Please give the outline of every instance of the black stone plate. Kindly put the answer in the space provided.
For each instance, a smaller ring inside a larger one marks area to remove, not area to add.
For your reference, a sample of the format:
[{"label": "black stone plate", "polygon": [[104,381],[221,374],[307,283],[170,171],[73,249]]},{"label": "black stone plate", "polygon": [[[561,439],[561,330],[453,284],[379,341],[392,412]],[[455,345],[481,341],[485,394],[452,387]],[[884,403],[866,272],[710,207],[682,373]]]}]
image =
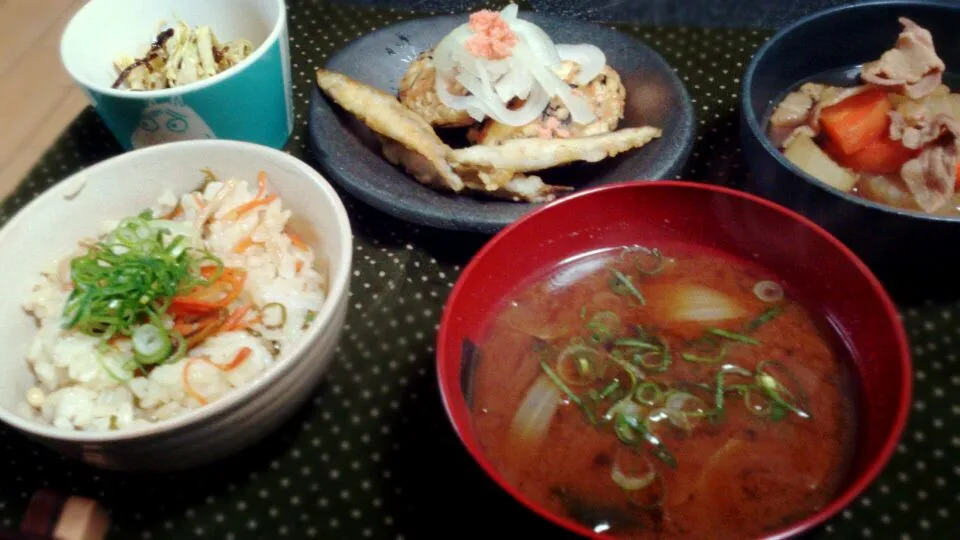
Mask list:
[{"label": "black stone plate", "polygon": [[[591,43],[603,49],[609,64],[619,72],[627,92],[625,116],[619,127],[656,126],[663,130],[663,136],[644,147],[596,164],[576,164],[540,174],[546,182],[583,188],[627,180],[672,178],[680,172],[690,152],[694,136],[695,119],[692,104],[686,90],[674,71],[659,54],[631,37],[606,27],[571,19],[521,11],[521,17],[541,27],[558,43]],[[539,205],[441,193],[422,185],[383,158],[372,132],[326,97],[313,85],[309,122],[310,145],[325,175],[355,196],[378,209],[408,221],[438,228],[487,233],[494,233]],[[408,63],[466,20],[466,14],[409,20],[372,32],[349,44],[329,60],[326,67],[394,94]]]}]

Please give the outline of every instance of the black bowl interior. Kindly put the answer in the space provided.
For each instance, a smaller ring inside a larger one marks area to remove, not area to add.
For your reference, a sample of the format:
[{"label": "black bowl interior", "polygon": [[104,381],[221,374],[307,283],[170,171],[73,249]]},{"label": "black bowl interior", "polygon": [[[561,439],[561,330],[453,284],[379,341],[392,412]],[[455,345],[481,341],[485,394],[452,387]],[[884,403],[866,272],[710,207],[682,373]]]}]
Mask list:
[{"label": "black bowl interior", "polygon": [[[619,127],[657,126],[663,130],[663,136],[644,147],[596,164],[577,164],[543,174],[544,181],[584,188],[626,180],[672,178],[681,170],[692,147],[695,122],[691,101],[679,78],[659,54],[633,38],[609,28],[573,19],[522,11],[521,17],[540,26],[558,43],[593,43],[605,52],[608,64],[619,72],[627,92],[625,116]],[[435,227],[493,233],[539,205],[441,193],[421,185],[384,159],[371,131],[314,89],[310,113],[310,143],[321,167],[327,175],[354,195],[381,210],[406,220]],[[326,67],[391,93],[396,93],[398,84],[410,61],[423,51],[431,48],[452,29],[466,21],[466,15],[452,15],[406,21],[373,32],[353,42],[331,58]]]}]

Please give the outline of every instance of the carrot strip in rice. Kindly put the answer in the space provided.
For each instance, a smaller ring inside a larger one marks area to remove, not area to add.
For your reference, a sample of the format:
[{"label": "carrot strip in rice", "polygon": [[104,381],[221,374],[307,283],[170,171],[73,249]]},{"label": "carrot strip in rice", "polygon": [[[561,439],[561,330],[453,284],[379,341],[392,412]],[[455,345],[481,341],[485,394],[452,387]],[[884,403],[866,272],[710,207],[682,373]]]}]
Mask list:
[{"label": "carrot strip in rice", "polygon": [[206,405],[208,401],[205,397],[194,389],[191,384],[189,375],[190,369],[194,363],[200,361],[212,364],[206,357],[193,357],[188,359],[183,368],[182,375],[182,383],[185,390],[188,394],[202,405]]},{"label": "carrot strip in rice", "polygon": [[244,252],[255,244],[251,236],[247,236],[242,239],[236,244],[232,250],[235,253],[239,254]]},{"label": "carrot strip in rice", "polygon": [[230,363],[223,366],[217,366],[223,371],[230,371],[240,366],[252,353],[252,349],[245,346],[240,349],[237,354],[234,358]]},{"label": "carrot strip in rice", "polygon": [[266,194],[266,185],[267,177],[265,171],[260,171],[258,174],[258,187],[259,185],[258,193],[255,199],[262,199]]},{"label": "carrot strip in rice", "polygon": [[285,234],[287,235],[294,247],[303,250],[308,250],[309,248],[299,235],[289,230],[284,230]]},{"label": "carrot strip in rice", "polygon": [[182,373],[182,383],[187,393],[202,405],[206,405],[208,401],[205,397],[191,386],[189,373],[190,369],[195,362],[202,362],[212,366],[223,372],[228,372],[233,370],[243,364],[252,353],[252,348],[244,346],[238,352],[234,358],[230,363],[222,365],[213,362],[209,357],[203,356],[193,357],[188,360],[184,366]]},{"label": "carrot strip in rice", "polygon": [[227,332],[239,329],[244,327],[243,318],[249,313],[253,306],[252,303],[247,303],[237,309],[226,319],[221,327],[221,331]]},{"label": "carrot strip in rice", "polygon": [[225,220],[231,220],[238,219],[247,213],[261,206],[269,204],[278,198],[275,193],[264,198],[252,200],[228,212],[224,217]]}]

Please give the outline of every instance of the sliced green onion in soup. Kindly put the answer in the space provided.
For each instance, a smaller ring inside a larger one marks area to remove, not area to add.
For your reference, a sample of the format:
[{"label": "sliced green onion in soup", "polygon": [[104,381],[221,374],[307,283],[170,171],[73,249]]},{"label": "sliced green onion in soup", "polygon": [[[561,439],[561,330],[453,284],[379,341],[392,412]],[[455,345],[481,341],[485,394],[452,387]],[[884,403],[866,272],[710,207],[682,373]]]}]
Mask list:
[{"label": "sliced green onion in soup", "polygon": [[716,364],[721,362],[725,358],[729,344],[725,343],[721,344],[719,350],[713,356],[708,356],[703,354],[685,353],[681,353],[681,358],[689,362],[704,364]]},{"label": "sliced green onion in soup", "polygon": [[596,425],[596,418],[594,412],[585,404],[581,398],[566,385],[559,375],[552,369],[546,361],[540,360],[541,368],[550,379],[563,393],[571,402],[576,404],[582,411],[592,425]]},{"label": "sliced green onion in soup", "polygon": [[636,262],[637,270],[641,273],[647,275],[656,275],[662,272],[665,265],[665,261],[663,256],[659,249],[655,248],[648,250],[644,248],[642,251],[648,256],[653,258],[653,262],[649,264],[641,264],[639,260]]},{"label": "sliced green onion in soup", "polygon": [[646,300],[629,276],[628,276],[616,269],[612,268],[610,270],[614,277],[611,281],[611,288],[613,292],[620,296],[625,296],[629,295],[635,298],[641,306],[646,305]]},{"label": "sliced green onion in soup", "polygon": [[692,431],[692,427],[687,417],[678,411],[662,407],[651,411],[648,415],[646,421],[648,429],[652,432],[651,426],[661,425],[668,420],[671,425],[683,431],[688,434]]},{"label": "sliced green onion in soup", "polygon": [[715,396],[715,407],[713,413],[718,416],[722,416],[724,412],[725,396],[726,391],[725,384],[725,377],[728,375],[737,375],[747,377],[754,375],[750,371],[738,366],[730,364],[726,364],[718,370],[716,375]]},{"label": "sliced green onion in soup", "polygon": [[721,337],[728,340],[751,345],[758,345],[762,343],[760,341],[744,334],[733,332],[718,328],[709,328],[706,332]]},{"label": "sliced green onion in soup", "polygon": [[675,411],[686,416],[688,420],[691,418],[701,418],[706,416],[709,412],[709,408],[703,399],[691,393],[677,390],[672,390],[666,394],[663,400],[664,408]]},{"label": "sliced green onion in soup", "polygon": [[772,281],[764,280],[756,283],[753,288],[753,292],[756,297],[762,301],[770,303],[777,302],[784,298],[784,292],[782,287],[777,283]]},{"label": "sliced green onion in soup", "polygon": [[773,306],[764,311],[759,315],[744,326],[743,331],[745,333],[750,333],[758,329],[778,316],[782,312],[782,308],[779,306]]},{"label": "sliced green onion in soup", "polygon": [[605,343],[615,338],[620,328],[620,318],[614,311],[602,311],[593,315],[585,327],[591,332],[591,338],[598,343]]},{"label": "sliced green onion in soup", "polygon": [[[665,260],[662,254],[658,248],[650,249],[640,245],[624,248],[620,255],[620,260],[626,262],[628,255],[634,255],[633,262],[639,272],[645,275],[656,275],[662,272],[665,267]],[[640,260],[642,259],[653,259],[651,260]]]},{"label": "sliced green onion in soup", "polygon": [[630,506],[643,510],[654,510],[663,506],[667,496],[667,486],[661,474],[657,474],[651,484],[644,489],[624,492],[629,502]]},{"label": "sliced green onion in soup", "polygon": [[611,479],[621,488],[627,491],[634,491],[644,489],[653,484],[658,473],[648,457],[620,447],[614,455],[611,471]]},{"label": "sliced green onion in soup", "polygon": [[636,416],[631,416],[621,415],[624,424],[628,426],[650,445],[650,452],[673,469],[677,467],[677,462],[675,458],[658,437],[650,431],[643,421]]},{"label": "sliced green onion in soup", "polygon": [[633,348],[654,351],[661,348],[654,344],[639,338],[622,338],[616,340],[614,343],[615,346],[620,347]]},{"label": "sliced green onion in soup", "polygon": [[641,416],[644,409],[629,397],[620,400],[611,407],[602,417],[604,423],[614,421],[614,428],[616,433],[617,425],[620,416]]},{"label": "sliced green onion in soup", "polygon": [[634,362],[647,371],[660,372],[664,372],[669,368],[671,361],[669,346],[666,341],[656,338],[659,349],[657,350],[634,355]]},{"label": "sliced green onion in soup", "polygon": [[639,407],[634,403],[632,399],[638,385],[639,380],[642,375],[637,372],[631,365],[616,357],[611,357],[614,366],[622,370],[626,376],[625,379],[630,383],[627,385],[622,385],[624,392],[617,394],[623,396],[600,417],[603,423],[609,422],[615,419],[617,414],[639,414]]},{"label": "sliced green onion in soup", "polygon": [[620,386],[620,380],[615,378],[615,379],[600,391],[597,395],[597,400],[600,401],[604,400],[618,390]]},{"label": "sliced green onion in soup", "polygon": [[744,404],[748,411],[760,417],[771,417],[776,402],[771,399],[762,389],[754,385],[748,385],[743,393]]},{"label": "sliced green onion in soup", "polygon": [[600,378],[606,366],[605,352],[583,345],[569,345],[558,354],[556,365],[556,372],[564,383],[575,386],[584,386],[592,384]]},{"label": "sliced green onion in soup", "polygon": [[[755,377],[756,386],[777,404],[793,412],[802,418],[807,419],[812,418],[809,405],[809,400],[806,393],[794,375],[780,361],[766,360],[757,365]],[[787,380],[793,388],[792,392],[782,381]]]},{"label": "sliced green onion in soup", "polygon": [[639,384],[634,394],[636,400],[643,405],[650,407],[654,406],[659,403],[663,395],[663,393],[657,384],[651,381],[645,381]]},{"label": "sliced green onion in soup", "polygon": [[634,415],[618,413],[614,421],[614,429],[615,433],[622,443],[629,445],[635,445],[640,443],[642,439],[637,431],[633,429],[632,425],[628,419],[632,418],[636,418]]}]

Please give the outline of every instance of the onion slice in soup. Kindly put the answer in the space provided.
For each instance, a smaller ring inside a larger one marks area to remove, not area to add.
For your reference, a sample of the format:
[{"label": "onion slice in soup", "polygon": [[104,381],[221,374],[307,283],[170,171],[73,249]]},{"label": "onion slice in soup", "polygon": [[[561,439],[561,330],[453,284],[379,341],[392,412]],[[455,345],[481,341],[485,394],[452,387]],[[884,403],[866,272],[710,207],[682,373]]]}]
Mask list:
[{"label": "onion slice in soup", "polygon": [[619,448],[614,456],[611,474],[611,479],[624,490],[633,491],[643,489],[651,485],[656,478],[657,472],[648,458],[631,451]]},{"label": "onion slice in soup", "polygon": [[532,384],[514,416],[510,429],[512,442],[527,445],[539,445],[546,436],[553,418],[561,401],[561,396],[559,390],[547,376],[541,375]]},{"label": "onion slice in soup", "polygon": [[665,286],[661,289],[659,302],[663,304],[664,316],[667,320],[676,321],[708,322],[728,320],[740,318],[747,314],[747,310],[728,295],[714,289],[700,285],[692,284],[678,284],[670,286]]}]

